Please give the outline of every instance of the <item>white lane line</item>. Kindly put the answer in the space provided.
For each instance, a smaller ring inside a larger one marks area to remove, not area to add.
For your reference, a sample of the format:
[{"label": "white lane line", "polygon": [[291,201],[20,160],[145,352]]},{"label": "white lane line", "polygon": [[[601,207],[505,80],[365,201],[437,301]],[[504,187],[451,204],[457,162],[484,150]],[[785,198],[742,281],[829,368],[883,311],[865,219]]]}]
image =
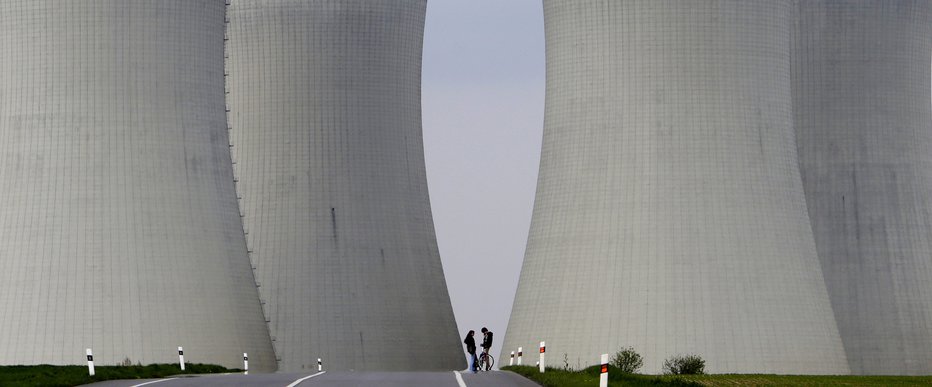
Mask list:
[{"label": "white lane line", "polygon": [[294,387],[306,380],[323,374],[327,371],[321,371],[317,373],[297,380],[293,382],[287,386],[285,387]]},{"label": "white lane line", "polygon": [[152,381],[147,382],[139,384],[137,384],[130,387],[138,387],[153,384],[167,381],[177,379],[175,378],[165,378],[167,379],[163,379]]},{"label": "white lane line", "polygon": [[454,371],[455,376],[457,381],[459,385],[459,387],[467,387],[459,371]]}]

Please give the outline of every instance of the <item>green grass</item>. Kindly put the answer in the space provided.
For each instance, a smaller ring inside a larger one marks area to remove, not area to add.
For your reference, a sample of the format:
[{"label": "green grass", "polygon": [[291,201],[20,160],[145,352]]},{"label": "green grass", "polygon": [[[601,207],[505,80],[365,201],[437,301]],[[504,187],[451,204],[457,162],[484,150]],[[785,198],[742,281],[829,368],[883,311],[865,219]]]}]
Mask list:
[{"label": "green grass", "polygon": [[796,375],[699,375],[697,376],[683,376],[684,379],[698,382],[702,386],[824,386],[829,387],[833,386],[860,387],[932,386],[932,376],[818,376]]},{"label": "green grass", "polygon": [[49,387],[68,387],[108,380],[125,379],[142,379],[159,378],[181,374],[201,374],[235,372],[240,370],[230,370],[220,366],[212,365],[185,363],[186,371],[181,371],[177,364],[158,364],[142,366],[95,366],[95,376],[90,377],[86,366],[56,366],[48,365],[26,366],[0,366],[0,386]]},{"label": "green grass", "polygon": [[[734,387],[757,386],[786,386],[867,387],[932,386],[932,376],[809,376],[787,375],[697,375],[664,376],[642,375],[629,375],[623,374],[613,367],[609,369],[609,386],[665,386],[688,387],[723,386]],[[517,373],[546,387],[598,387],[598,366],[588,368],[582,371],[567,371],[550,368],[542,375],[536,367],[524,366],[509,366],[501,369]]]},{"label": "green grass", "polygon": [[[513,371],[546,387],[599,387],[599,366],[590,367],[582,371],[569,371],[547,367],[547,373],[539,373],[538,367],[526,366],[506,366],[501,370]],[[662,387],[666,386],[677,387],[699,387],[704,385],[694,382],[688,381],[681,377],[641,375],[625,374],[610,366],[609,371],[609,387],[632,386],[636,387],[645,386]]]}]

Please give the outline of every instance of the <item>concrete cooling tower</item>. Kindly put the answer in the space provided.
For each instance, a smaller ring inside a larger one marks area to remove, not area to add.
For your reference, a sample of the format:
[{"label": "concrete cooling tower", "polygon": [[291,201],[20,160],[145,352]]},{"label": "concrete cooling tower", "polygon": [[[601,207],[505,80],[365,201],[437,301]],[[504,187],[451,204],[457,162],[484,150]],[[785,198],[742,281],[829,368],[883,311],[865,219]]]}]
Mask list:
[{"label": "concrete cooling tower", "polygon": [[932,197],[932,117],[929,85],[932,50],[932,3],[924,1],[798,1],[798,23],[794,47],[793,86],[795,119],[802,175],[815,239],[836,318],[852,372],[860,374],[932,374]]},{"label": "concrete cooling tower", "polygon": [[644,372],[659,373],[663,359],[679,354],[700,354],[707,362],[707,370],[716,373],[843,374],[849,371],[820,267],[806,209],[793,130],[790,71],[791,2],[770,0],[692,1],[544,0],[547,53],[547,93],[541,168],[528,245],[502,355],[518,347],[535,348],[539,341],[547,341],[548,353],[567,356],[572,367],[596,364],[600,355],[631,346],[645,357]]},{"label": "concrete cooling tower", "polygon": [[228,48],[229,102],[235,168],[248,239],[281,370],[296,371],[315,368],[320,357],[328,370],[439,370],[466,368],[437,247],[427,189],[421,129],[420,73],[426,0],[235,0],[229,10],[230,24]]},{"label": "concrete cooling tower", "polygon": [[86,1],[9,0],[0,9],[0,163],[0,364],[84,364],[86,347],[94,350],[96,364],[177,362],[177,346],[184,346],[187,360],[242,368],[242,353],[249,353],[252,369],[274,371],[275,360],[248,259],[233,183],[223,101],[223,64],[224,2],[193,0],[108,0]]}]

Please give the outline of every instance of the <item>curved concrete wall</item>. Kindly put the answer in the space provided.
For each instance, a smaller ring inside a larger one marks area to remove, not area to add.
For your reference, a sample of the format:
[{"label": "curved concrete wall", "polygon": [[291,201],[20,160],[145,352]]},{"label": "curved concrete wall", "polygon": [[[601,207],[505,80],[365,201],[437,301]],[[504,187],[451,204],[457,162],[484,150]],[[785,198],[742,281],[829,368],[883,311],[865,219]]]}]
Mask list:
[{"label": "curved concrete wall", "polygon": [[794,48],[793,85],[795,118],[803,180],[813,229],[831,299],[852,371],[863,374],[932,374],[932,156],[932,117],[929,85],[932,50],[932,4],[928,1],[891,1],[849,0],[845,1],[798,1],[798,25]]},{"label": "curved concrete wall", "polygon": [[183,0],[109,0],[87,1],[10,0],[0,7],[0,158],[0,364],[84,364],[86,348],[93,348],[98,364],[113,364],[126,360],[145,363],[177,361],[177,346],[185,346],[187,361],[242,367],[242,352],[249,352],[253,370],[274,370],[275,361],[249,263],[233,185],[223,103],[223,53],[224,7],[223,1]]},{"label": "curved concrete wall", "polygon": [[645,357],[645,372],[659,372],[664,359],[676,354],[695,353],[705,357],[710,372],[811,373],[843,374],[849,371],[823,279],[808,219],[794,141],[790,78],[790,36],[792,5],[789,1],[674,1],[544,0],[547,52],[547,88],[545,125],[538,189],[526,255],[501,358],[519,346],[533,349],[543,339],[554,359],[567,354],[571,367],[596,364],[599,355],[632,346]]},{"label": "curved concrete wall", "polygon": [[274,1],[236,0],[230,5],[229,81],[233,150],[249,241],[282,370],[316,369],[316,359],[322,357],[328,370],[434,370],[466,368],[437,249],[427,188],[421,132],[420,71],[426,0],[278,0]]}]

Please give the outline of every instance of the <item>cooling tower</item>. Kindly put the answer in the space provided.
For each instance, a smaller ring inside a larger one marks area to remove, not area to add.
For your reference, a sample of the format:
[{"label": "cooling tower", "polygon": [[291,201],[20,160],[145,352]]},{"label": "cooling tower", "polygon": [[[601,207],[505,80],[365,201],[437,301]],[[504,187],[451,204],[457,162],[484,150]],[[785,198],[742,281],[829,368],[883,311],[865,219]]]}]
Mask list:
[{"label": "cooling tower", "polygon": [[539,182],[527,249],[502,355],[518,347],[535,348],[539,341],[547,341],[548,353],[559,359],[565,354],[571,367],[595,364],[601,355],[631,346],[646,358],[643,372],[658,373],[665,358],[680,354],[698,354],[706,360],[708,372],[845,374],[849,370],[824,283],[807,214],[794,139],[790,78],[791,2],[770,0],[690,1],[544,0],[547,62],[546,110]]},{"label": "cooling tower", "polygon": [[248,352],[253,370],[274,370],[275,361],[248,258],[234,190],[223,101],[224,2],[200,0],[107,0],[87,1],[9,0],[0,9],[0,159],[0,364],[84,364],[86,347],[94,350],[96,364],[177,362],[177,346],[184,346],[186,360],[242,368],[242,353]]},{"label": "cooling tower", "polygon": [[801,170],[815,239],[836,318],[852,371],[859,374],[932,374],[932,188],[932,117],[929,85],[932,50],[932,4],[928,1],[805,1],[797,2],[799,16],[794,47],[793,80],[794,108]]},{"label": "cooling tower", "polygon": [[281,370],[316,369],[320,357],[328,370],[441,370],[466,368],[436,243],[426,181],[421,129],[420,72],[426,0],[273,0],[237,0],[231,4],[228,56],[233,153],[247,235]]}]

